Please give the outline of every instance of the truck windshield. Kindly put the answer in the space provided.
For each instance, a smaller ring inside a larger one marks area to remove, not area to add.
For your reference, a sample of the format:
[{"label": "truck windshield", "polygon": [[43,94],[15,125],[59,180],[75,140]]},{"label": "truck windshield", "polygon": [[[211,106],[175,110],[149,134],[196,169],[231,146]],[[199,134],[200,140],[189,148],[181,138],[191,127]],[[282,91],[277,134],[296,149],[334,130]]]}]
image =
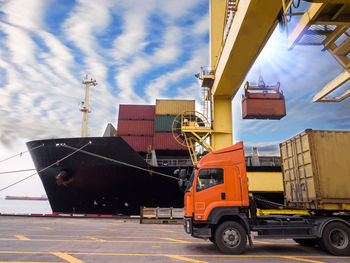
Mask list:
[{"label": "truck windshield", "polygon": [[194,168],[190,177],[186,190],[187,191],[192,187],[194,179],[197,169],[195,168]]}]

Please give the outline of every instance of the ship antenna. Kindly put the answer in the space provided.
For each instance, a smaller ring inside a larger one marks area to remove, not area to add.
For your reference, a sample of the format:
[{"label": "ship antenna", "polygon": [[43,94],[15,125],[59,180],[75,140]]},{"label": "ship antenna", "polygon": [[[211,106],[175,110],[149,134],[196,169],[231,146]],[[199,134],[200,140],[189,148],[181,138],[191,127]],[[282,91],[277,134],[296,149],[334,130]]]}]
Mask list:
[{"label": "ship antenna", "polygon": [[96,86],[97,84],[96,80],[95,80],[92,78],[89,79],[88,75],[86,75],[84,80],[81,82],[86,85],[85,101],[82,102],[79,110],[83,112],[83,117],[81,133],[81,137],[87,137],[88,135],[88,113],[90,113],[91,112],[89,106],[89,99],[90,87],[92,86]]}]

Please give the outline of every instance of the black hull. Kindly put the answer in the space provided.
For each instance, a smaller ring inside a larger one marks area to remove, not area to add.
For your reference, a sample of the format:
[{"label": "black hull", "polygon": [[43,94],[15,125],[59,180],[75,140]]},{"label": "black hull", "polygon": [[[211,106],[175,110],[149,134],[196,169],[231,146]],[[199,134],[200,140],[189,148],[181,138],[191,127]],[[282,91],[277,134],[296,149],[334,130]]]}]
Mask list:
[{"label": "black hull", "polygon": [[[39,173],[53,212],[66,213],[105,214],[119,214],[128,215],[139,214],[140,206],[155,207],[183,207],[183,193],[177,184],[177,180],[154,174],[152,175],[145,171],[86,154],[82,152],[78,152],[53,166]],[[35,166],[38,172],[74,151],[74,150],[58,145],[63,144],[78,148],[91,141],[91,143],[82,150],[130,164],[138,167],[147,168],[166,174],[171,175],[176,167],[149,167],[140,155],[136,152],[120,137],[93,137],[89,138],[71,138],[31,141],[26,144],[29,150],[41,145],[43,146],[30,151]]]}]

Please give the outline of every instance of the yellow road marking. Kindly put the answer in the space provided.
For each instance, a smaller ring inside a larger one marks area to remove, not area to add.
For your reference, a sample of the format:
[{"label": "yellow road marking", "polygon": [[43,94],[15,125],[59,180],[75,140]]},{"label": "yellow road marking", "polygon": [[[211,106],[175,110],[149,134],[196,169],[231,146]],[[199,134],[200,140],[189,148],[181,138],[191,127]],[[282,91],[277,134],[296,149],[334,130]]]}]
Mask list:
[{"label": "yellow road marking", "polygon": [[16,237],[20,240],[31,240],[28,238],[23,235],[13,235]]},{"label": "yellow road marking", "polygon": [[[69,255],[67,253],[55,252],[48,252],[18,251],[0,251],[0,254],[53,254],[57,256],[57,254],[67,255],[71,258],[75,258],[70,255],[80,255],[113,256],[148,256],[153,257],[151,256],[158,257],[178,257],[176,256],[185,257],[197,257],[220,258],[284,258],[308,262],[306,258],[334,259],[350,259],[350,257],[330,256],[302,256],[302,258],[293,256],[275,255],[224,255],[220,254],[212,255],[205,255],[201,254],[193,255],[183,255],[161,254],[142,254],[120,253],[109,253],[77,252],[69,252]],[[320,261],[311,261],[311,263],[315,262],[316,263],[325,263]],[[75,259],[80,261],[74,261],[77,263],[83,262],[79,259]],[[45,262],[40,262],[43,263]]]},{"label": "yellow road marking", "polygon": [[66,253],[56,252],[52,252],[50,253],[60,258],[65,260],[70,263],[84,263],[84,261],[78,259]]},{"label": "yellow road marking", "polygon": [[[80,238],[84,238],[88,237],[85,235],[34,235],[30,234],[25,236],[30,237],[59,237]],[[130,236],[126,237],[127,236],[121,237],[123,236],[118,236],[118,238],[123,239],[160,239],[164,237],[158,237],[142,236],[134,237]],[[13,235],[5,234],[0,234],[0,236],[11,236]],[[99,237],[103,239],[104,238],[109,236],[96,236],[94,237]],[[195,238],[181,238],[184,239],[195,240]],[[89,237],[91,237],[92,236],[88,236]],[[1,241],[1,237],[0,239]]]},{"label": "yellow road marking", "polygon": [[91,239],[95,241],[102,242],[106,242],[106,240],[100,239],[93,237],[88,237]]},{"label": "yellow road marking", "polygon": [[50,230],[54,230],[50,227],[40,227],[41,229]]},{"label": "yellow road marking", "polygon": [[161,246],[152,246],[152,248],[159,248]]},{"label": "yellow road marking", "polygon": [[75,225],[78,223],[72,222],[64,222],[62,223]]},{"label": "yellow road marking", "polygon": [[325,262],[313,260],[303,258],[291,256],[284,256],[283,258],[294,260],[299,261],[301,261],[313,263],[325,263]]},{"label": "yellow road marking", "polygon": [[113,223],[107,223],[110,225],[119,226],[121,224]]},{"label": "yellow road marking", "polygon": [[113,232],[117,231],[117,229],[107,228],[102,228],[102,230],[106,231]]},{"label": "yellow road marking", "polygon": [[175,231],[162,229],[154,229],[156,230],[169,233],[175,233]]},{"label": "yellow road marking", "polygon": [[[275,243],[261,241],[255,241],[254,239],[253,243],[262,244],[273,244]],[[280,243],[279,242],[279,244],[280,244]]]},{"label": "yellow road marking", "polygon": [[[169,240],[168,242],[166,241],[156,241],[158,240],[151,241],[125,240],[107,240],[99,239],[93,240],[95,239],[89,240],[73,240],[67,239],[63,240],[57,239],[27,239],[31,241],[50,242],[94,242],[103,240],[103,242],[120,243],[148,243],[152,244],[156,243],[167,244],[184,243],[193,244],[208,244],[208,242],[192,242],[179,240],[168,238],[160,238],[165,240]],[[21,239],[1,238],[0,237],[0,241],[8,241],[19,240]]]},{"label": "yellow road marking", "polygon": [[179,243],[192,243],[194,242],[185,241],[176,239],[168,238],[160,238],[162,239],[171,241]]},{"label": "yellow road marking", "polygon": [[177,255],[164,255],[170,258],[178,259],[179,260],[191,262],[198,263],[209,263],[205,261],[200,261],[198,260],[192,259],[185,257]]}]

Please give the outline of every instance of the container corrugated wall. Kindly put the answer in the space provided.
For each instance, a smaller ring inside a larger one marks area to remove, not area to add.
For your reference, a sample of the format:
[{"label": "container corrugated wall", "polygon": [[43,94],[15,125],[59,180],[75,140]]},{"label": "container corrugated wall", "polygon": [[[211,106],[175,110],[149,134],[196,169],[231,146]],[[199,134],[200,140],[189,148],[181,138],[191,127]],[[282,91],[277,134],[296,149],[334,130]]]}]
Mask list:
[{"label": "container corrugated wall", "polygon": [[341,210],[350,210],[350,131],[335,131],[308,130],[280,144],[283,172],[285,199],[287,205],[297,207],[312,209]]},{"label": "container corrugated wall", "polygon": [[172,133],[168,133],[162,132],[164,133],[155,133],[154,136],[154,140],[153,145],[155,150],[187,150],[187,147],[185,147],[179,144],[173,137]]},{"label": "container corrugated wall", "polygon": [[153,105],[120,105],[119,108],[119,115],[118,120],[154,120],[155,116],[155,106]]},{"label": "container corrugated wall", "polygon": [[195,101],[193,100],[156,100],[156,104],[155,113],[157,115],[177,115],[182,112],[187,111],[195,111]]},{"label": "container corrugated wall", "polygon": [[154,130],[154,121],[150,120],[119,120],[118,123],[118,136],[129,135],[138,135],[153,136]]},{"label": "container corrugated wall", "polygon": [[150,144],[152,149],[153,141],[153,137],[151,136],[121,136],[135,151],[140,152],[148,152],[148,148]]},{"label": "container corrugated wall", "polygon": [[174,115],[156,115],[155,120],[155,132],[172,132],[172,128],[173,120],[174,120],[176,116]]}]

